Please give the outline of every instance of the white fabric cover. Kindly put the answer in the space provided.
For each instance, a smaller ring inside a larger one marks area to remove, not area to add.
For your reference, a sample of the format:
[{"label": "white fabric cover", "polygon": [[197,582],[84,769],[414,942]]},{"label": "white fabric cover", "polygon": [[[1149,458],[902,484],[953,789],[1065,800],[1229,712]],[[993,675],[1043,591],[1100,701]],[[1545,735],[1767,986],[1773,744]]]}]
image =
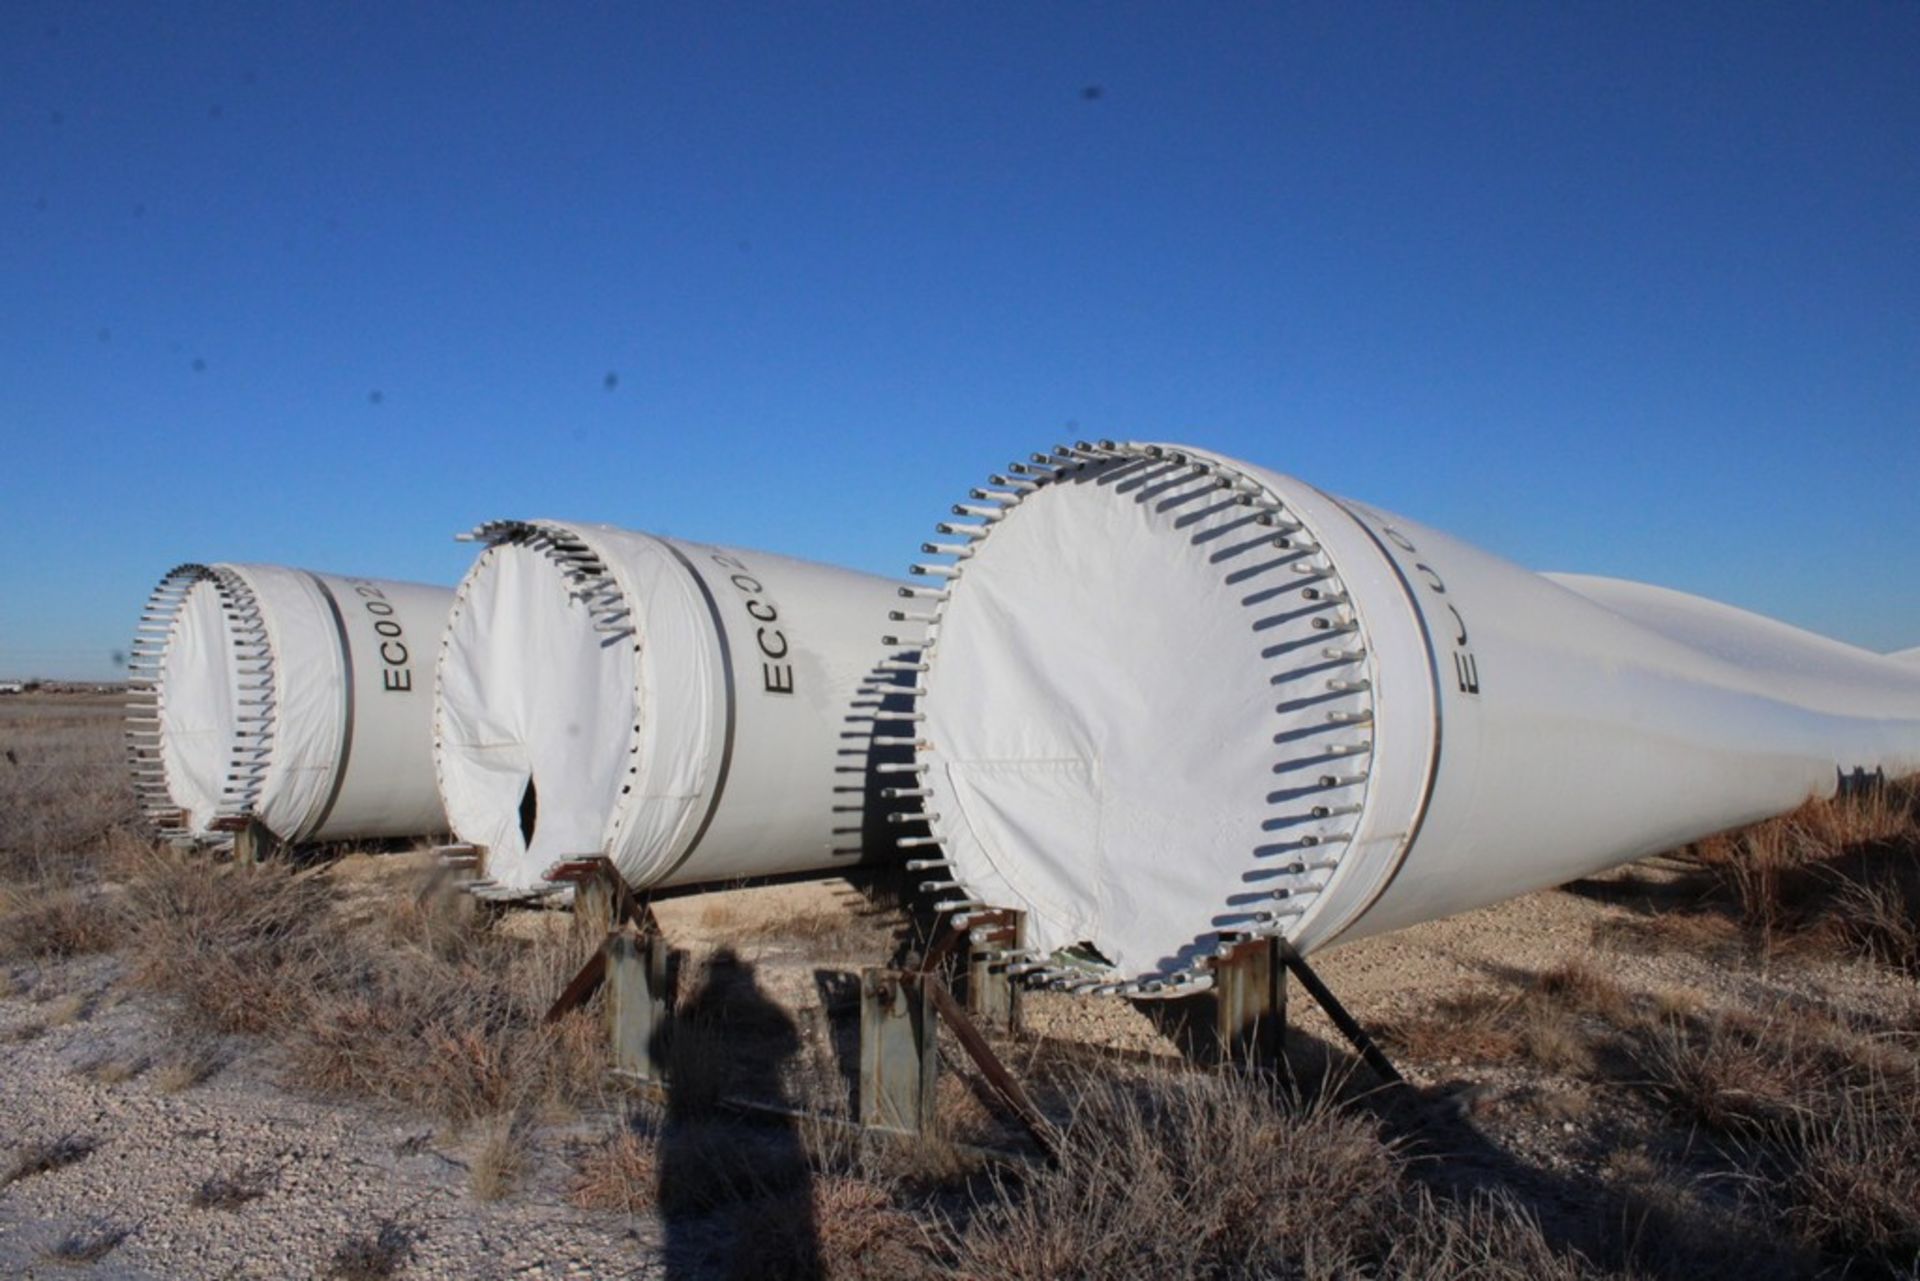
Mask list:
[{"label": "white fabric cover", "polygon": [[[634,887],[694,883],[845,867],[864,855],[865,762],[848,767],[844,757],[873,727],[852,725],[862,684],[883,655],[880,637],[894,589],[886,580],[765,553],[708,546],[600,525],[538,520],[483,526],[488,544],[460,584],[437,671],[435,755],[440,791],[455,835],[483,849],[485,877],[505,890],[545,889],[545,872],[561,859],[604,854]],[[522,831],[521,802],[531,779],[537,801],[530,843]]]},{"label": "white fabric cover", "polygon": [[267,565],[231,566],[246,580],[260,604],[273,650],[276,700],[270,763],[258,804],[258,817],[271,830],[293,840],[309,840],[333,789],[346,729],[344,707],[346,677],[339,627],[312,576],[303,570]]},{"label": "white fabric cover", "polygon": [[204,578],[192,587],[174,619],[160,679],[160,754],[172,800],[186,811],[188,830],[202,833],[220,811],[235,741],[238,691],[227,619],[214,582]]},{"label": "white fabric cover", "polygon": [[1275,711],[1273,633],[1252,628],[1258,616],[1241,603],[1252,585],[1207,571],[1207,558],[1173,522],[1186,510],[1159,507],[1184,491],[1201,494],[1186,506],[1211,502],[1211,486],[1160,492],[1152,484],[1123,495],[1101,485],[1063,486],[1017,508],[969,562],[943,618],[924,705],[954,805],[935,804],[953,834],[961,823],[969,830],[964,880],[977,899],[1004,905],[1010,891],[1030,913],[1029,931],[1057,947],[1087,939],[1107,958],[1141,970],[1177,968],[1192,961],[1197,932],[1167,909],[1174,904],[1206,903],[1211,917],[1248,865],[1248,847],[1265,843],[1263,809],[1221,804],[1222,797],[1262,797],[1274,789],[1275,734],[1313,729],[1313,707]]},{"label": "white fabric cover", "polygon": [[609,564],[625,600],[637,606],[640,690],[644,690],[618,803],[611,813],[602,808],[603,844],[583,846],[583,852],[605,849],[628,882],[642,886],[657,881],[688,848],[718,784],[724,735],[727,694],[723,655],[717,649],[711,615],[699,587],[666,540],[608,526],[576,527]]},{"label": "white fabric cover", "polygon": [[[681,843],[708,786],[716,710],[712,645],[702,630],[706,611],[672,557],[657,543],[598,528],[571,526],[617,574],[623,595],[636,607],[631,631],[600,632],[585,600],[557,563],[542,551],[509,542],[487,548],[460,586],[437,674],[437,773],[451,825],[460,838],[486,848],[488,877],[513,888],[536,885],[554,862],[621,849],[620,871],[642,881],[653,863]],[[533,843],[523,837],[519,807],[530,780],[537,799]]]}]

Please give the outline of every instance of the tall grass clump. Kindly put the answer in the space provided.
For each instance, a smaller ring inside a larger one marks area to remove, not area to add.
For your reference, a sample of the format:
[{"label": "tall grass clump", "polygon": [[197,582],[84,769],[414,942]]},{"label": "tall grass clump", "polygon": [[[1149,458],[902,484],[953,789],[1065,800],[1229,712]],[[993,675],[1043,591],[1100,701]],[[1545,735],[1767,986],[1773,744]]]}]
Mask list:
[{"label": "tall grass clump", "polygon": [[1848,1275],[1910,1277],[1920,1271],[1920,1060],[1896,1043],[1805,1013],[1763,1018],[1726,1014],[1670,1021],[1637,1029],[1632,1048],[1646,1085],[1681,1123],[1714,1138],[1729,1161],[1749,1178],[1769,1217],[1776,1217],[1802,1246],[1851,1263]]},{"label": "tall grass clump", "polygon": [[1866,1086],[1837,1090],[1823,1116],[1782,1136],[1789,1160],[1778,1191],[1791,1227],[1808,1242],[1837,1256],[1857,1261],[1859,1275],[1920,1276],[1920,1081],[1882,1077]]},{"label": "tall grass clump", "polygon": [[331,867],[301,869],[281,862],[255,866],[149,856],[128,879],[129,909],[143,924],[132,942],[134,979],[179,1003],[185,1035],[247,1033],[271,1041],[288,1083],[329,1095],[394,1102],[424,1109],[457,1123],[539,1109],[570,1108],[598,1096],[605,1060],[604,1033],[598,1021],[582,1012],[548,1025],[544,1012],[577,965],[579,948],[559,931],[529,939],[508,937],[470,900],[454,894],[417,899],[405,883],[345,885]]},{"label": "tall grass clump", "polygon": [[1785,816],[1696,843],[1684,852],[1697,869],[1692,879],[1700,892],[1699,913],[1729,913],[1763,950],[1812,949],[1865,957],[1910,973],[1920,973],[1920,778],[1907,778],[1851,795],[1811,800]]},{"label": "tall grass clump", "polygon": [[1134,1277],[1189,1278],[1356,1274],[1387,1256],[1403,1212],[1400,1164],[1369,1119],[1332,1105],[1280,1108],[1257,1085],[1232,1077],[1188,1075],[1132,1079],[1089,1076],[1076,1084],[1059,1166],[997,1176],[995,1192],[962,1223],[948,1223],[948,1244],[963,1275],[1023,1279]]}]

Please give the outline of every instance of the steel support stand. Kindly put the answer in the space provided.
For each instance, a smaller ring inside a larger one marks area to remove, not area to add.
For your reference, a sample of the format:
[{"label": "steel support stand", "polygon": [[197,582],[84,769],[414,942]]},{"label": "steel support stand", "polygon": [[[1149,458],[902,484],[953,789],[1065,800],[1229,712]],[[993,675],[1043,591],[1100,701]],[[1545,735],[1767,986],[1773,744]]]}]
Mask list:
[{"label": "steel support stand", "polygon": [[966,996],[966,1013],[978,1024],[1016,1034],[1021,1030],[1022,989],[1009,974],[1005,954],[1024,945],[1024,913],[1002,908],[988,913],[975,913],[968,926],[969,944]]},{"label": "steel support stand", "polygon": [[281,857],[291,852],[292,846],[282,840],[253,815],[222,817],[210,823],[210,830],[233,833],[232,853],[236,862],[245,865],[258,865]]},{"label": "steel support stand", "polygon": [[601,952],[608,992],[608,1017],[614,1069],[642,1082],[664,1085],[667,1078],[665,1043],[670,1014],[669,951],[665,940],[657,933],[642,937],[624,928],[608,936]]},{"label": "steel support stand", "polygon": [[1222,1066],[1273,1072],[1288,1077],[1284,1048],[1287,1009],[1286,974],[1278,940],[1261,938],[1235,943],[1210,963],[1214,977],[1214,1061]]},{"label": "steel support stand", "polygon": [[[594,931],[603,932],[603,940],[546,1012],[546,1022],[555,1022],[590,999],[608,977],[613,941],[626,936],[634,941],[635,949],[649,949],[657,942],[664,953],[665,945],[649,907],[633,893],[604,856],[567,860],[548,869],[547,880],[573,883],[577,929],[591,937]],[[666,994],[668,978],[660,979],[660,991]],[[661,961],[661,969],[664,975],[669,961]]]},{"label": "steel support stand", "polygon": [[1274,942],[1281,961],[1293,974],[1368,1065],[1384,1082],[1395,1085],[1404,1084],[1404,1078],[1359,1023],[1311,968],[1289,941],[1275,938]]},{"label": "steel support stand", "polygon": [[937,1022],[926,996],[926,975],[870,967],[861,974],[859,1118],[862,1126],[899,1133],[930,1134],[935,1127],[935,1093],[938,1059]]}]

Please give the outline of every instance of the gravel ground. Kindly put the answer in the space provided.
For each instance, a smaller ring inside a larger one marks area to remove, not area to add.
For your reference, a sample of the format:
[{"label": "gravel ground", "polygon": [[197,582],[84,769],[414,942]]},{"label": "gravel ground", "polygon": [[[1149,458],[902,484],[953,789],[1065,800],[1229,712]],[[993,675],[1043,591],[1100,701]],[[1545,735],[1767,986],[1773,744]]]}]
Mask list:
[{"label": "gravel ground", "polygon": [[[0,1187],[0,1275],[118,1278],[281,1278],[326,1276],[340,1248],[392,1221],[407,1241],[406,1277],[535,1278],[660,1276],[659,1223],[577,1211],[565,1203],[567,1128],[553,1127],[537,1138],[527,1184],[500,1203],[479,1204],[469,1191],[467,1165],[479,1136],[452,1137],[417,1118],[309,1101],[277,1088],[242,1043],[227,1047],[233,1061],[204,1083],[175,1094],[161,1091],[153,1065],[165,1013],[147,997],[118,998],[111,959],[74,963],[41,974],[27,993],[0,1000],[0,1172],[28,1145],[73,1137],[98,1145],[84,1160]],[[263,1194],[232,1210],[194,1208],[190,1201],[206,1179],[252,1176]],[[45,1257],[64,1237],[121,1232],[126,1237],[95,1263],[77,1266]],[[32,1035],[71,994],[89,994],[92,1010]],[[91,1064],[143,1062],[150,1066],[118,1084],[92,1079]]]},{"label": "gravel ground", "polygon": [[[569,1149],[615,1124],[610,1114],[550,1125],[532,1140],[533,1170],[503,1202],[476,1202],[466,1169],[480,1138],[445,1134],[416,1116],[312,1101],[276,1087],[261,1047],[232,1042],[226,1066],[207,1082],[175,1094],[160,1089],[165,1008],[148,996],[122,994],[111,957],[13,972],[0,1020],[0,1174],[27,1145],[70,1137],[98,1145],[82,1161],[0,1187],[0,1276],[194,1277],[324,1277],[341,1246],[390,1220],[408,1235],[407,1277],[665,1277],[660,1221],[578,1211],[565,1202]],[[1516,988],[1565,961],[1585,960],[1634,993],[1685,992],[1704,1006],[1787,1011],[1806,1004],[1853,1010],[1887,1009],[1920,998],[1920,986],[1875,967],[1799,957],[1785,960],[1595,943],[1596,928],[1631,920],[1673,877],[1656,859],[1622,872],[1318,955],[1315,968],[1364,1023],[1408,1015],[1464,988]],[[829,977],[885,960],[894,917],[871,910],[844,882],[729,891],[661,905],[662,924],[676,945],[698,952],[729,945],[755,966],[756,982],[802,1029],[816,1026]],[[1455,1090],[1488,1144],[1481,1159],[1543,1213],[1576,1213],[1629,1124],[1589,1083],[1523,1066],[1477,1066],[1444,1059],[1399,1064],[1415,1085]],[[1043,995],[1029,997],[1027,1026],[1044,1039],[1170,1057],[1170,1042],[1132,1005]],[[233,1210],[197,1209],[189,1202],[207,1178],[258,1175],[264,1195]],[[98,1262],[76,1267],[48,1260],[45,1254],[72,1233],[126,1232]],[[1338,1045],[1339,1035],[1295,985],[1291,1014],[1299,1034]],[[147,1064],[116,1084],[88,1071],[98,1063]]]}]

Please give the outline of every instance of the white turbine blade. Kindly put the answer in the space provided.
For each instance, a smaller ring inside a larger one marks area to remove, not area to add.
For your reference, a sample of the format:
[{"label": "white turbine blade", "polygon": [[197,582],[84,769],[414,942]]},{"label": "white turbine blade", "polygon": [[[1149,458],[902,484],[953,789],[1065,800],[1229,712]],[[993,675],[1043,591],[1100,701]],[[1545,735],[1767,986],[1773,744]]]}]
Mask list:
[{"label": "white turbine blade", "polygon": [[961,898],[1027,912],[1027,942],[1040,956],[1069,955],[1104,988],[1136,981],[1155,991],[1186,990],[1224,934],[1282,933],[1304,951],[1492,903],[1789,809],[1835,786],[1836,770],[1920,770],[1920,670],[1726,606],[1638,584],[1538,575],[1425,526],[1329,495],[1284,475],[1186,447],[1103,443],[1067,451],[973,540],[928,621],[915,759],[927,809],[942,816],[938,853]]}]

